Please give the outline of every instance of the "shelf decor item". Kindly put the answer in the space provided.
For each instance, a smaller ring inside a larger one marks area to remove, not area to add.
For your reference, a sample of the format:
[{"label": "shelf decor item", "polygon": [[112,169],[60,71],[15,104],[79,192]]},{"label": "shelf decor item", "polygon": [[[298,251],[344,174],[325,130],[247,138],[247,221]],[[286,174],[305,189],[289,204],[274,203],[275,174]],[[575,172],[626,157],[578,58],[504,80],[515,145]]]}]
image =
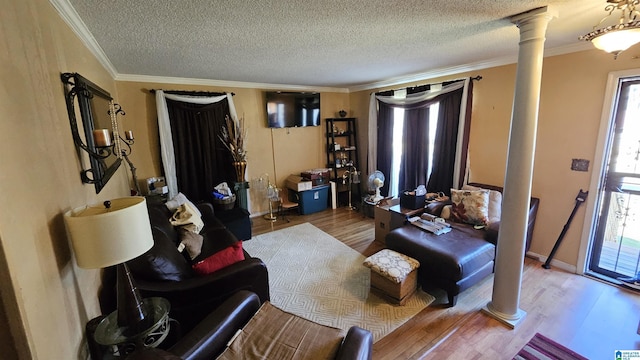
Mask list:
[{"label": "shelf decor item", "polygon": [[220,139],[225,147],[228,149],[232,156],[233,160],[233,164],[236,170],[237,182],[244,182],[247,162],[247,152],[245,148],[245,143],[247,132],[244,126],[244,120],[242,117],[237,120],[233,120],[227,115],[225,118],[225,126],[222,127],[221,132]]}]

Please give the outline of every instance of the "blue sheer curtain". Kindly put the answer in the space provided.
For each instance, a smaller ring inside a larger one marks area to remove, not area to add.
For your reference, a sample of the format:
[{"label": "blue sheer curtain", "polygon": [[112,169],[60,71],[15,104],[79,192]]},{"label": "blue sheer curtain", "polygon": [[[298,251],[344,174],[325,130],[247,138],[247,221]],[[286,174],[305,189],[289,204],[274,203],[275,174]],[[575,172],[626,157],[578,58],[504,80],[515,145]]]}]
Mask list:
[{"label": "blue sheer curtain", "polygon": [[398,180],[399,191],[415,189],[419,185],[425,185],[428,179],[429,157],[429,143],[428,139],[429,131],[429,107],[436,101],[428,101],[409,107],[405,107],[404,118],[402,149],[402,154],[400,162],[399,182]]},{"label": "blue sheer curtain", "polygon": [[[379,117],[378,124],[378,129],[377,146],[378,152],[377,161],[377,168],[386,176],[390,174],[392,165],[393,145],[391,139],[393,136],[393,120],[394,108],[388,104],[380,103],[378,110]],[[380,190],[382,194],[389,194],[389,181],[385,181],[384,185]]]}]

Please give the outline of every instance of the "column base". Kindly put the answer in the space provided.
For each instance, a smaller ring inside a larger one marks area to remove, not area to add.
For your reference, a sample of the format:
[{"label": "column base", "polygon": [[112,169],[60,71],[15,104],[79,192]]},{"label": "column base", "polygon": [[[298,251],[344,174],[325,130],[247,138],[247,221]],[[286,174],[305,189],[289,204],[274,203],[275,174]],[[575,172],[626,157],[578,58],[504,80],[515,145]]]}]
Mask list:
[{"label": "column base", "polygon": [[526,312],[518,308],[516,314],[512,315],[506,314],[493,309],[491,302],[488,303],[481,310],[483,313],[497,320],[505,325],[511,329],[515,329],[515,328],[526,316]]}]

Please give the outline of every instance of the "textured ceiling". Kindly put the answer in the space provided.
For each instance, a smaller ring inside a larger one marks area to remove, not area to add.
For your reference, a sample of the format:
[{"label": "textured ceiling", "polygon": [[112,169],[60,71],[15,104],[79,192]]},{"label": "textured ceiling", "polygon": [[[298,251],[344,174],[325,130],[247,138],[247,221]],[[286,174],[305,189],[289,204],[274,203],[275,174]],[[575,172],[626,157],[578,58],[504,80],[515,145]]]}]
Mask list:
[{"label": "textured ceiling", "polygon": [[245,1],[194,0],[184,1],[128,0],[50,0],[55,4],[71,5],[101,49],[118,76],[139,75],[257,83],[262,84],[317,87],[355,88],[410,78],[419,74],[443,72],[447,69],[471,69],[503,59],[513,62],[517,57],[519,30],[509,21],[509,17],[547,4],[559,16],[549,24],[545,48],[559,53],[587,49],[590,45],[579,41],[578,36],[588,32],[604,15],[605,0],[409,0],[401,1],[379,0],[267,0]]}]

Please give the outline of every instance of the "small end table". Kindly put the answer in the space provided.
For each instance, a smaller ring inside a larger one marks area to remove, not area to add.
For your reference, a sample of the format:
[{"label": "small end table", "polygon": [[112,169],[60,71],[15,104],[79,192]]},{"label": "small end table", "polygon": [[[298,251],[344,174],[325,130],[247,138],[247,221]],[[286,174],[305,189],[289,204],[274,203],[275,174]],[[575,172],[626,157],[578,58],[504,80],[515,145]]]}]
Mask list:
[{"label": "small end table", "polygon": [[390,215],[390,220],[389,231],[405,225],[410,217],[417,216],[424,212],[424,208],[412,209],[402,207],[399,203],[390,207],[389,209]]},{"label": "small end table", "polygon": [[96,328],[94,336],[95,341],[99,344],[109,347],[112,355],[123,357],[142,347],[156,347],[162,343],[169,333],[170,328],[169,317],[170,304],[168,300],[160,297],[143,298],[143,306],[146,308],[149,319],[149,324],[148,328],[136,334],[127,334],[127,328],[118,326],[117,321],[117,310],[113,312],[99,322]]}]

